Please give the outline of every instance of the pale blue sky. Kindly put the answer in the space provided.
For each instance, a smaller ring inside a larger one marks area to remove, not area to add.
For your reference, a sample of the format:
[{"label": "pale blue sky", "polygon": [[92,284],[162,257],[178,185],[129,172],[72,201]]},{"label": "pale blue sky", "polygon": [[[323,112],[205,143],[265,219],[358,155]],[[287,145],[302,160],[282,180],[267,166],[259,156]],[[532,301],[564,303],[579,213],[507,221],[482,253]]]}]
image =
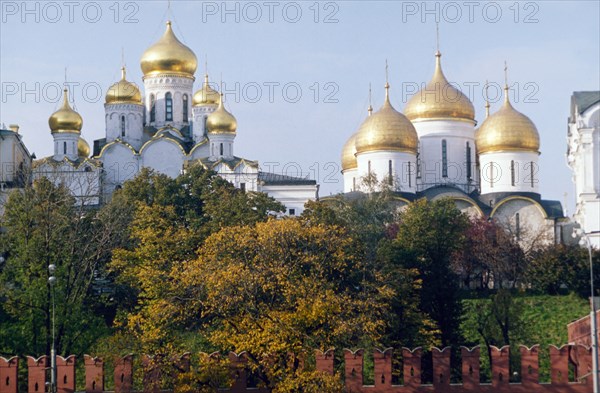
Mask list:
[{"label": "pale blue sky", "polygon": [[[567,122],[572,91],[600,89],[600,10],[598,1],[482,2],[394,2],[390,1],[288,2],[227,2],[228,14],[221,2],[173,1],[170,7],[176,35],[195,52],[199,60],[196,85],[201,83],[206,55],[212,81],[223,79],[228,89],[239,91],[238,98],[229,93],[227,106],[239,120],[235,155],[259,160],[264,168],[280,173],[287,163],[294,163],[321,183],[321,196],[342,191],[339,159],[341,147],[366,116],[369,83],[373,84],[373,103],[376,110],[383,102],[384,64],[388,59],[392,102],[401,111],[408,97],[403,92],[430,79],[434,63],[436,14],[440,19],[440,36],[443,66],[448,79],[459,84],[471,96],[480,123],[484,114],[482,90],[485,80],[502,85],[504,61],[508,61],[510,82],[520,96],[514,106],[533,120],[541,134],[540,183],[543,198],[564,201],[564,192],[569,193],[568,212],[572,215],[574,204],[573,186],[565,158]],[[64,67],[68,67],[68,81],[79,84],[74,91],[75,104],[84,119],[83,136],[90,142],[104,136],[103,97],[107,88],[118,79],[123,47],[129,79],[141,85],[140,55],[162,35],[167,14],[167,1],[75,1],[71,7],[63,2],[27,2],[25,10],[21,1],[1,1],[0,76],[3,91],[0,100],[0,123],[19,123],[27,147],[39,157],[52,154],[52,140],[46,119],[57,108],[56,87],[64,81]],[[293,103],[297,86],[303,94]],[[269,85],[273,86],[273,103],[269,99]],[[287,166],[289,175],[296,174],[292,164]],[[38,92],[34,94],[21,95],[23,89]],[[263,95],[256,99],[258,85]],[[288,83],[287,98],[282,89]]]}]

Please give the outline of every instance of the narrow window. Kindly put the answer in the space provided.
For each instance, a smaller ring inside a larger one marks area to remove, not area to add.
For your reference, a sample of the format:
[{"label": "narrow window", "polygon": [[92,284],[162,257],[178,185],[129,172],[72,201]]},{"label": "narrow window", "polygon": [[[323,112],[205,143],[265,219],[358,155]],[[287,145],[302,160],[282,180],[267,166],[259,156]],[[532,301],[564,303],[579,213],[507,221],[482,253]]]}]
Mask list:
[{"label": "narrow window", "polygon": [[173,121],[173,105],[172,94],[170,93],[166,93],[165,98],[165,121]]},{"label": "narrow window", "polygon": [[352,191],[355,191],[356,189],[356,179],[357,178],[353,177],[352,182],[353,182]]},{"label": "narrow window", "polygon": [[121,136],[124,137],[125,137],[125,116],[121,116]]},{"label": "narrow window", "polygon": [[390,186],[393,185],[393,177],[392,164],[392,160],[389,160],[388,163],[388,183]]},{"label": "narrow window", "polygon": [[516,238],[518,242],[520,239],[520,214],[518,213],[516,213],[515,220],[516,234]]},{"label": "narrow window", "polygon": [[67,142],[63,142],[63,154],[67,154]]},{"label": "narrow window", "polygon": [[420,142],[418,142],[416,158],[416,177],[417,179],[421,178],[421,170],[420,151]]},{"label": "narrow window", "polygon": [[223,143],[220,143],[220,147],[219,148],[221,157],[224,153],[224,148]]},{"label": "narrow window", "polygon": [[183,120],[186,124],[188,121],[188,98],[187,94],[184,94],[183,97]]},{"label": "narrow window", "polygon": [[442,177],[446,178],[448,175],[447,155],[447,144],[446,140],[442,140]]},{"label": "narrow window", "polygon": [[471,150],[470,143],[466,141],[466,164],[467,180],[471,180],[472,178],[472,170],[471,165],[472,167],[471,154]]},{"label": "narrow window", "polygon": [[155,97],[152,93],[150,96],[150,121],[151,123],[155,122],[156,114]]},{"label": "narrow window", "polygon": [[515,165],[514,160],[511,160],[510,168],[511,172],[511,185],[514,186],[515,186]]},{"label": "narrow window", "polygon": [[370,176],[371,172],[371,162],[369,159],[368,164],[368,173]]},{"label": "narrow window", "polygon": [[295,209],[289,209],[289,215],[291,216],[295,216],[296,212],[295,214]]},{"label": "narrow window", "polygon": [[533,189],[534,185],[534,162],[531,162],[530,165],[530,170],[531,186]]},{"label": "narrow window", "polygon": [[408,162],[408,184],[409,188],[412,187],[412,173],[411,162]]},{"label": "narrow window", "polygon": [[242,182],[241,184],[240,182],[240,187],[241,191],[245,192],[246,190],[246,183]]}]

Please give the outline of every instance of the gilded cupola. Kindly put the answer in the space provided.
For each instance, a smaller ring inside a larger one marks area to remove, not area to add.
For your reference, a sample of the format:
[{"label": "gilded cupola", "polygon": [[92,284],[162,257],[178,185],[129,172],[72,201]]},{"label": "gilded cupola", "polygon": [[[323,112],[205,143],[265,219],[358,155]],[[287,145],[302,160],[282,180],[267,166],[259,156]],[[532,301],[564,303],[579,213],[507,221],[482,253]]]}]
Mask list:
[{"label": "gilded cupola", "polygon": [[71,107],[68,101],[68,91],[65,87],[63,98],[63,105],[49,117],[49,126],[52,133],[80,133],[83,125],[82,117],[75,111]]},{"label": "gilded cupola", "polygon": [[219,99],[220,95],[218,91],[214,90],[209,83],[208,74],[205,74],[204,82],[202,87],[194,94],[193,99],[193,106],[204,105],[216,105],[219,103]]},{"label": "gilded cupola", "polygon": [[218,108],[207,117],[206,123],[206,127],[209,133],[216,134],[235,134],[237,129],[237,122],[234,116],[230,113],[224,108],[223,99],[222,93],[219,98],[219,104]]},{"label": "gilded cupola", "polygon": [[141,61],[141,68],[145,76],[150,76],[163,73],[180,75],[192,77],[197,69],[197,58],[193,51],[181,42],[175,35],[172,29],[171,22],[168,21],[165,33],[158,41],[147,49],[142,56]]},{"label": "gilded cupola", "polygon": [[117,104],[124,103],[141,104],[142,102],[141,93],[138,87],[133,83],[126,80],[126,71],[125,67],[121,67],[121,80],[113,84],[107,91],[105,99],[106,104]]},{"label": "gilded cupola", "polygon": [[357,133],[354,133],[343,146],[342,151],[341,161],[342,167],[342,171],[357,169],[358,165],[356,157],[356,149],[355,144]]},{"label": "gilded cupola", "polygon": [[479,154],[490,152],[505,151],[524,151],[539,152],[540,144],[539,134],[535,125],[528,117],[514,109],[509,99],[509,89],[505,85],[505,98],[502,107],[496,112],[487,118],[476,132],[476,146]]},{"label": "gilded cupola", "polygon": [[91,150],[89,145],[85,139],[84,138],[80,136],[78,140],[77,146],[78,156],[81,158],[87,158],[90,156]]},{"label": "gilded cupola", "polygon": [[371,115],[362,123],[356,136],[355,145],[357,154],[373,151],[404,151],[413,153],[417,152],[418,137],[415,129],[412,123],[401,113],[394,109],[390,102],[389,95],[389,84],[386,83],[386,92],[384,104],[379,110]]},{"label": "gilded cupola", "polygon": [[441,54],[438,50],[435,55],[436,57],[436,63],[433,76],[425,88],[416,93],[408,102],[404,112],[407,118],[413,121],[433,120],[442,119],[457,119],[475,122],[475,112],[474,107],[469,98],[447,80],[442,70],[441,61]]}]

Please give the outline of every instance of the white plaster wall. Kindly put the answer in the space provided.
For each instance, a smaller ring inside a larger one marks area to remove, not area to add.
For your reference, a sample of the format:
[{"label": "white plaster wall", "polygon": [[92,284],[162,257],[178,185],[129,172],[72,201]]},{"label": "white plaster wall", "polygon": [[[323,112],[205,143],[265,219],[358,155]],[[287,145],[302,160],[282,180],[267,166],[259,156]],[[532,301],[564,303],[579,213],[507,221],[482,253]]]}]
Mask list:
[{"label": "white plaster wall", "polygon": [[208,140],[207,142],[198,146],[198,145],[193,148],[190,152],[190,160],[194,160],[207,157],[209,156],[209,145]]},{"label": "white plaster wall", "polygon": [[174,178],[180,175],[183,168],[183,164],[185,157],[181,149],[175,142],[162,138],[148,143],[141,152],[141,167],[148,167]]},{"label": "white plaster wall", "polygon": [[258,191],[258,168],[242,163],[231,170],[228,165],[221,163],[212,168],[220,176],[231,183],[237,188],[241,188],[241,183],[245,183],[245,187],[246,191]]},{"label": "white plaster wall", "polygon": [[70,193],[74,196],[78,205],[97,205],[100,203],[101,185],[101,168],[87,163],[84,163],[78,167],[74,167],[68,163],[63,162],[62,164],[54,166],[55,165],[43,164],[34,170],[34,179],[45,177],[56,185],[62,184],[69,189]]},{"label": "white plaster wall", "polygon": [[[143,141],[143,134],[144,106],[133,104],[105,104],[106,134],[107,143],[119,138],[131,144],[137,151],[141,148]],[[125,116],[126,125],[126,133],[124,137],[121,134],[121,116]]]},{"label": "white plaster wall", "polygon": [[[186,94],[188,98],[188,116],[192,116],[193,83],[195,79],[183,76],[175,76],[167,74],[160,74],[156,75],[143,77],[146,111],[146,120],[148,124],[160,128],[168,124],[179,129],[188,124],[189,118],[183,119],[183,95]],[[165,96],[169,91],[173,97],[173,121],[166,122],[165,103]],[[151,101],[150,96],[154,94],[156,109],[156,117],[155,122],[150,123],[150,115]]]},{"label": "white plaster wall", "polygon": [[[468,193],[477,188],[476,163],[475,128],[472,122],[445,120],[432,120],[413,122],[419,137],[419,155],[421,177],[418,181],[420,190],[443,184],[450,184],[455,185]],[[443,177],[442,140],[446,140],[447,162],[448,169],[447,177]],[[470,179],[467,167],[467,142],[470,146]]]},{"label": "white plaster wall", "polygon": [[[227,160],[234,158],[233,146],[235,137],[235,134],[220,134],[208,133],[209,145],[209,155],[212,160],[216,160],[220,158],[223,158]],[[220,154],[220,146],[221,142],[223,145],[223,155]]]},{"label": "white plaster wall", "polygon": [[126,181],[132,179],[139,171],[139,156],[135,155],[133,151],[128,147],[117,142],[106,147],[100,159],[103,163],[104,174],[103,179],[103,192],[110,195],[114,190],[116,186],[120,186]]},{"label": "white plaster wall", "polygon": [[392,161],[393,190],[412,193],[416,193],[416,155],[412,153],[393,151],[376,151],[357,154],[358,170],[357,187],[364,188],[362,184],[362,179],[369,174],[369,161],[371,164],[371,172],[375,174],[379,183],[388,178],[389,170],[389,161]]},{"label": "white plaster wall", "polygon": [[517,236],[516,215],[519,212],[519,241],[525,249],[529,249],[533,246],[540,246],[554,242],[554,221],[546,218],[544,213],[539,205],[528,200],[520,199],[512,199],[502,203],[502,201],[497,202],[498,207],[494,212],[492,218],[500,224],[514,236]]},{"label": "white plaster wall", "polygon": [[[79,133],[64,132],[66,133],[53,133],[54,145],[54,159],[57,161],[61,161],[65,157],[71,160],[76,160],[78,157],[78,153],[77,146],[79,137]],[[64,144],[66,141],[66,154],[64,154]]]},{"label": "white plaster wall", "polygon": [[[480,154],[481,188],[481,194],[485,194],[499,192],[526,192],[539,193],[539,180],[538,153],[525,151],[503,151]],[[515,181],[512,185],[511,167],[511,161],[514,161],[515,173]],[[532,165],[533,167],[533,186],[532,183]]]},{"label": "white plaster wall", "polygon": [[294,186],[276,185],[262,185],[259,190],[267,194],[283,204],[286,208],[286,214],[289,214],[290,209],[295,209],[295,216],[300,215],[304,210],[304,206],[307,201],[316,199],[316,195],[317,187],[312,185],[298,185]]},{"label": "white plaster wall", "polygon": [[355,191],[355,188],[358,189],[360,184],[360,180],[358,176],[358,169],[356,168],[354,169],[346,170],[341,173],[343,173],[344,189],[344,193]]},{"label": "white plaster wall", "polygon": [[193,115],[192,130],[193,134],[194,142],[198,143],[199,141],[203,140],[207,133],[206,126],[206,118],[213,112],[217,109],[217,105],[200,105],[192,107]]}]

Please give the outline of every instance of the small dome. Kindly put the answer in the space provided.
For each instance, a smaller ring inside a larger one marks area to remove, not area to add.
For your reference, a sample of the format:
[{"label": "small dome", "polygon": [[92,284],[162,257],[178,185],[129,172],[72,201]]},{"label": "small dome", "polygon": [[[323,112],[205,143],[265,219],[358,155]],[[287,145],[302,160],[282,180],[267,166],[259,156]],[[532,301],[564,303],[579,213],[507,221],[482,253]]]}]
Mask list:
[{"label": "small dome", "polygon": [[120,81],[113,84],[108,90],[104,101],[108,104],[128,103],[139,104],[143,103],[142,102],[141,93],[138,87],[134,83],[126,81],[126,73],[125,66],[121,68],[122,73],[122,77]]},{"label": "small dome", "polygon": [[357,133],[354,133],[348,140],[344,145],[342,149],[342,154],[341,158],[342,170],[343,171],[354,169],[358,167],[356,156],[356,149],[355,144]]},{"label": "small dome", "polygon": [[448,82],[442,70],[441,63],[441,54],[438,50],[436,54],[436,65],[433,77],[423,90],[418,92],[408,101],[404,112],[407,118],[413,121],[417,121],[435,119],[458,119],[474,121],[475,117],[475,111],[473,105],[467,96],[458,89]]},{"label": "small dome", "polygon": [[205,74],[205,77],[203,85],[193,96],[193,106],[206,105],[217,105],[219,102],[219,97],[220,97],[219,93],[210,86],[208,78],[208,74]]},{"label": "small dome", "polygon": [[225,109],[223,103],[223,97],[221,93],[218,108],[212,113],[208,117],[206,121],[206,126],[209,133],[217,134],[230,133],[236,133],[237,127],[237,121],[234,116]]},{"label": "small dome", "polygon": [[141,59],[141,68],[145,76],[163,73],[168,73],[181,74],[192,78],[197,68],[197,60],[196,56],[192,50],[178,40],[172,29],[170,20],[168,21],[166,30],[162,37],[145,51]]},{"label": "small dome", "polygon": [[412,123],[401,113],[395,110],[392,106],[389,99],[389,85],[386,83],[386,94],[385,101],[381,109],[370,116],[363,122],[356,136],[355,146],[357,154],[365,152],[383,150],[390,151],[405,151],[417,154],[417,149],[418,139],[416,131]]},{"label": "small dome", "polygon": [[87,158],[90,156],[91,150],[89,145],[85,139],[80,136],[78,140],[78,144],[77,146],[78,152],[78,156],[81,158]]},{"label": "small dome", "polygon": [[68,92],[66,88],[64,89],[63,104],[60,109],[52,114],[49,119],[49,125],[52,133],[64,133],[68,132],[73,133],[80,133],[83,125],[82,117],[70,107],[68,100]]},{"label": "small dome", "polygon": [[539,134],[535,125],[528,117],[514,109],[509,100],[508,95],[508,87],[505,87],[505,100],[503,105],[498,111],[487,118],[476,132],[476,146],[478,154],[497,151],[524,151],[539,152],[540,144]]}]

